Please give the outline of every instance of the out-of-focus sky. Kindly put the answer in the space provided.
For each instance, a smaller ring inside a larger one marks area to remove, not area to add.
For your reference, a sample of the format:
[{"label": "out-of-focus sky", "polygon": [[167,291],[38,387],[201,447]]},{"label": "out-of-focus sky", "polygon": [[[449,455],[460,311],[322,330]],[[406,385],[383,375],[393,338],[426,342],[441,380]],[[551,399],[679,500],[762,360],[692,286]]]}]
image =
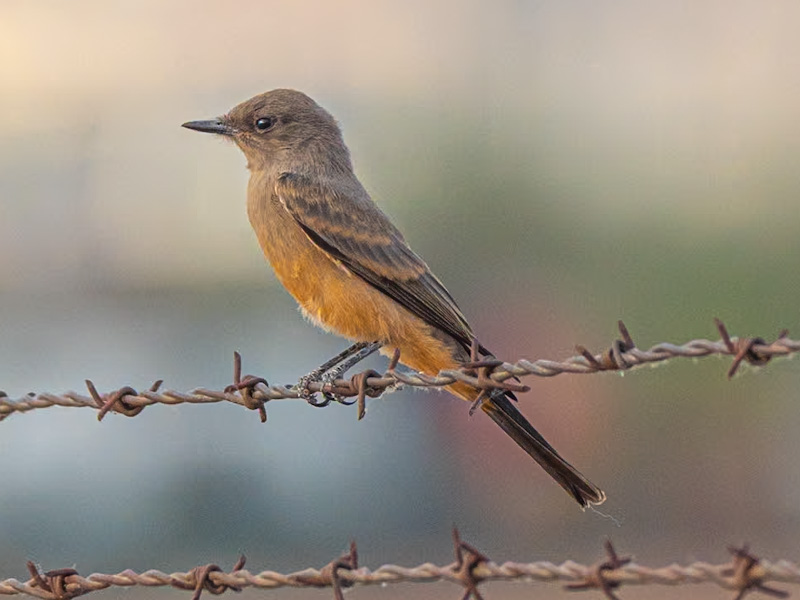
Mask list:
[{"label": "out-of-focus sky", "polygon": [[[338,2],[4,1],[0,8],[0,386],[7,393],[82,391],[88,377],[104,390],[165,379],[168,388],[223,387],[230,382],[232,351],[242,351],[247,369],[280,384],[294,381],[346,344],[304,322],[263,261],[245,215],[246,162],[233,145],[180,128],[183,121],[217,116],[250,96],[279,86],[302,89],[338,117],[360,178],[454,295],[484,342],[504,359],[567,358],[579,343],[599,352],[614,338],[616,319],[623,319],[640,345],[715,336],[712,317],[723,318],[735,334],[766,336],[798,328],[800,148],[800,6],[791,2]],[[617,375],[534,380],[519,406],[565,456],[608,493],[602,513],[583,512],[489,421],[443,393],[402,392],[370,403],[366,420],[357,423],[352,408],[316,410],[296,402],[270,404],[268,424],[234,406],[151,407],[133,420],[111,414],[99,425],[90,410],[54,409],[13,416],[1,423],[0,578],[25,578],[24,560],[35,559],[47,569],[75,565],[82,572],[154,568],[179,571],[207,561],[230,565],[243,550],[252,569],[292,570],[326,563],[356,538],[365,564],[448,562],[450,525],[496,560],[596,560],[607,536],[645,563],[727,560],[725,545],[745,540],[770,556],[792,558],[800,528],[798,368],[786,359],[725,381],[726,361],[705,358]],[[524,585],[502,590],[509,595],[553,594],[553,587]],[[357,597],[399,597],[410,590],[364,589]],[[449,593],[419,586],[414,595]]]}]

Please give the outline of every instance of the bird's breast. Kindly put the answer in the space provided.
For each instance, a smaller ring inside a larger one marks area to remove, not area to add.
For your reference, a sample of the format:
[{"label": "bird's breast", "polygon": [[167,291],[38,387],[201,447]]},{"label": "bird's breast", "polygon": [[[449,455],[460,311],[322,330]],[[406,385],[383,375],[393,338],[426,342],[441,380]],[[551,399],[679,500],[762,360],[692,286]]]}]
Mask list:
[{"label": "bird's breast", "polygon": [[389,299],[366,283],[312,241],[278,199],[271,194],[259,193],[263,189],[256,178],[252,178],[248,196],[248,215],[263,252],[270,263],[279,281],[295,299],[306,316],[317,324],[351,339],[370,341],[387,339],[389,335],[385,316],[391,318],[400,308]]},{"label": "bird's breast", "polygon": [[251,178],[248,199],[248,215],[263,252],[281,283],[298,303],[302,311],[309,319],[323,328],[355,341],[380,341],[388,352],[397,347],[401,349],[401,362],[413,368],[434,374],[444,368],[451,368],[457,364],[455,356],[460,350],[454,340],[442,333],[435,332],[430,326],[392,299],[366,282],[313,242],[279,200],[271,194],[261,193],[267,187]]}]

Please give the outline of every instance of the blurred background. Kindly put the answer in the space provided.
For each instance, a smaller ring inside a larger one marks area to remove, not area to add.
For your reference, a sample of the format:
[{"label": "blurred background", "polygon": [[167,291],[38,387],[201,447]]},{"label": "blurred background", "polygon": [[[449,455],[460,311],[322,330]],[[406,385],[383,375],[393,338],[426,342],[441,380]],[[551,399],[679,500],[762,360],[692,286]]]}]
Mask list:
[{"label": "blurred background", "polygon": [[[83,392],[88,377],[103,391],[130,385],[142,390],[161,377],[169,389],[222,388],[232,380],[232,351],[242,351],[246,370],[278,383],[291,383],[347,344],[306,324],[264,262],[245,216],[245,159],[233,145],[179,127],[186,120],[215,117],[249,96],[280,86],[302,89],[338,117],[361,181],[454,294],[484,343],[504,359],[567,358],[582,343],[597,353],[608,347],[622,318],[640,346],[717,336],[712,319],[720,316],[735,335],[773,337],[782,327],[798,333],[800,146],[800,5],[793,2],[371,2],[12,1],[0,3],[0,388],[14,398],[29,392]],[[727,561],[726,544],[746,541],[766,558],[795,558],[800,526],[798,365],[784,359],[726,381],[727,360],[709,358],[614,374],[533,379],[519,406],[559,450],[610,496],[599,512],[584,512],[490,421],[444,393],[402,392],[369,402],[367,419],[357,423],[355,408],[314,409],[300,402],[274,402],[266,426],[254,414],[233,405],[150,407],[134,420],[111,414],[100,424],[92,410],[54,408],[11,416],[0,424],[0,578],[26,578],[25,559],[36,560],[46,569],[75,566],[82,574],[151,568],[173,571],[212,561],[228,569],[243,551],[251,571],[321,567],[357,539],[364,565],[451,561],[450,526],[495,560],[595,562],[607,537],[644,564]],[[353,598],[456,598],[460,590],[444,585],[356,589]],[[491,597],[563,597],[555,585],[486,586]],[[707,590],[644,588],[645,597],[679,597]],[[325,590],[274,593],[277,598],[329,598]],[[136,589],[135,597],[185,597],[178,591]]]}]

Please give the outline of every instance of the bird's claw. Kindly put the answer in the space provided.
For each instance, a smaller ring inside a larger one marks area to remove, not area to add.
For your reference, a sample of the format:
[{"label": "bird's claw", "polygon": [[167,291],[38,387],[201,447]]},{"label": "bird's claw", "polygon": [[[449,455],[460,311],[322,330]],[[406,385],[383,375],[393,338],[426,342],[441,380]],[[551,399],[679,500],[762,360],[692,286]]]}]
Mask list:
[{"label": "bird's claw", "polygon": [[332,402],[348,405],[353,403],[347,401],[344,396],[334,392],[320,390],[324,400],[317,401],[316,394],[309,389],[309,383],[320,383],[322,388],[328,385],[330,389],[335,389],[335,381],[340,378],[351,368],[356,364],[379,349],[381,345],[379,342],[359,342],[350,347],[308,374],[300,378],[296,387],[299,397],[304,399],[311,405],[317,407],[323,407],[328,405]]},{"label": "bird's claw", "polygon": [[311,391],[309,388],[309,384],[313,382],[319,382],[324,373],[317,370],[315,370],[303,376],[298,381],[297,388],[299,397],[306,400],[310,404],[317,405],[315,401],[316,393]]},{"label": "bird's claw", "polygon": [[298,395],[313,407],[327,407],[332,401],[340,402],[343,398],[337,394],[325,391],[320,391],[323,397],[323,400],[317,400],[317,392],[314,392],[309,389],[309,384],[313,382],[325,384],[328,383],[332,384],[340,375],[336,370],[329,372],[321,371],[317,369],[300,378],[297,385]]},{"label": "bird's claw", "polygon": [[[320,381],[324,384],[329,384],[333,390],[334,389],[336,380],[341,378],[348,367],[346,366],[338,366],[328,371],[321,376]],[[344,396],[334,392],[328,392],[322,391],[323,394],[329,402],[334,401],[338,403],[347,405],[351,402],[346,401]]]},{"label": "bird's claw", "polygon": [[319,393],[323,396],[323,400],[317,400],[317,392],[314,392],[309,389],[309,384],[313,382],[328,385],[333,388],[336,380],[341,378],[348,367],[339,366],[325,371],[316,369],[299,379],[297,386],[299,396],[307,401],[307,403],[315,407],[323,407],[328,406],[331,402],[335,402],[343,404],[350,404],[343,396],[334,392],[322,390]]}]

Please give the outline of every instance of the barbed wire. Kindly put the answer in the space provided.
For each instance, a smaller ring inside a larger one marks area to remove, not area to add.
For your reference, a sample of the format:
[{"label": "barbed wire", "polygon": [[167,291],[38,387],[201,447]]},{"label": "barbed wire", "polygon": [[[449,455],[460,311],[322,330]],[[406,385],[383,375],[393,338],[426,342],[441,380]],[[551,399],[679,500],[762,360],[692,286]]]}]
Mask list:
[{"label": "barbed wire", "polygon": [[650,567],[633,562],[629,557],[620,557],[610,542],[605,543],[606,558],[590,566],[568,561],[558,564],[546,561],[528,563],[512,562],[496,563],[462,539],[455,528],[453,538],[456,562],[440,566],[430,563],[409,567],[387,564],[373,570],[359,566],[356,544],[352,541],[349,552],[335,559],[320,569],[309,568],[286,574],[267,570],[254,574],[244,569],[246,558],[242,555],[229,573],[214,564],[198,566],[186,572],[167,573],[152,569],[141,573],[128,569],[115,574],[94,573],[84,577],[71,568],[43,572],[32,561],[27,564],[30,578],[23,582],[13,578],[0,581],[0,595],[27,595],[49,600],[65,600],[111,587],[145,586],[150,587],[170,587],[193,592],[193,600],[198,600],[204,590],[217,595],[229,590],[240,591],[245,588],[268,590],[283,588],[332,588],[335,600],[343,600],[342,589],[353,586],[382,585],[402,583],[428,583],[446,581],[462,586],[463,598],[483,599],[478,585],[494,581],[562,583],[567,590],[597,590],[610,600],[617,600],[615,590],[628,585],[676,585],[710,583],[736,593],[735,599],[740,600],[747,592],[758,591],[774,597],[785,598],[789,592],[771,587],[772,582],[800,584],[800,567],[795,563],[784,560],[773,562],[761,560],[749,552],[747,546],[729,548],[733,561],[722,564],[696,562],[683,566],[674,563],[663,567]]},{"label": "barbed wire", "polygon": [[[762,367],[774,357],[789,356],[800,351],[800,341],[789,339],[787,330],[781,331],[772,343],[760,337],[731,337],[723,323],[715,319],[721,340],[694,339],[681,345],[659,343],[646,350],[638,349],[623,322],[618,322],[621,339],[616,339],[604,353],[593,354],[583,346],[576,346],[578,354],[563,361],[540,359],[532,362],[523,359],[510,363],[494,359],[477,359],[476,342],[473,346],[473,360],[454,370],[444,370],[433,376],[417,372],[397,370],[399,352],[395,353],[386,371],[382,374],[372,370],[360,372],[347,379],[338,378],[333,381],[308,381],[303,384],[270,385],[265,378],[241,374],[241,356],[236,352],[234,359],[234,383],[223,390],[196,388],[186,392],[171,390],[159,391],[162,381],[157,381],[146,391],[139,392],[128,386],[104,394],[98,393],[91,380],[85,381],[90,395],[68,392],[60,394],[32,392],[14,400],[0,390],[0,422],[15,412],[25,412],[54,406],[71,407],[87,407],[97,409],[99,420],[111,411],[134,417],[150,404],[202,404],[229,402],[259,411],[262,421],[266,421],[265,403],[285,399],[302,399],[317,407],[326,406],[334,401],[344,404],[358,404],[358,419],[364,416],[366,397],[376,397],[403,387],[445,387],[459,381],[481,390],[506,389],[526,392],[528,387],[512,381],[527,376],[550,377],[562,374],[589,374],[607,371],[622,371],[646,364],[661,362],[680,357],[699,358],[714,355],[725,355],[734,357],[727,377],[732,377],[743,362]],[[323,400],[316,401],[315,393],[323,393]]]}]

